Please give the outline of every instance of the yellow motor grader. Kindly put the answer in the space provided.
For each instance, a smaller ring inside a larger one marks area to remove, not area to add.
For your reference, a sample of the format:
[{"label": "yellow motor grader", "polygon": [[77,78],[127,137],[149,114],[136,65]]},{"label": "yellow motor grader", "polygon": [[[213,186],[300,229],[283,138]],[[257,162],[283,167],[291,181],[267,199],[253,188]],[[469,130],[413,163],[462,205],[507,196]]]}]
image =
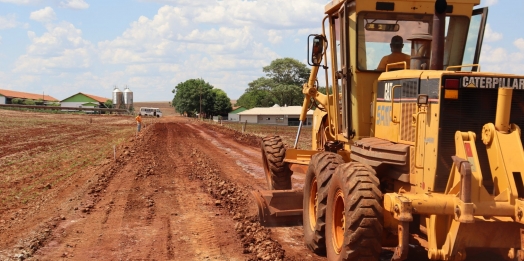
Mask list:
[{"label": "yellow motor grader", "polygon": [[[496,251],[509,260],[524,259],[524,156],[520,126],[524,123],[524,76],[483,72],[478,63],[488,8],[473,9],[481,0],[333,0],[325,6],[325,17],[322,23],[323,33],[308,37],[309,62],[312,68],[309,80],[303,87],[305,97],[300,118],[303,123],[308,109],[314,106],[311,150],[298,150],[297,146],[302,125],[299,126],[294,148],[286,148],[279,136],[263,138],[262,147],[263,159],[269,190],[253,192],[258,202],[260,219],[265,224],[302,217],[305,243],[313,252],[327,255],[327,260],[378,260],[383,247],[395,247],[392,260],[406,260],[410,244],[425,247],[429,260],[465,260],[468,252],[487,248]],[[306,174],[303,190],[292,190],[291,176],[294,171]],[[324,69],[327,93],[318,92],[318,72]]]}]

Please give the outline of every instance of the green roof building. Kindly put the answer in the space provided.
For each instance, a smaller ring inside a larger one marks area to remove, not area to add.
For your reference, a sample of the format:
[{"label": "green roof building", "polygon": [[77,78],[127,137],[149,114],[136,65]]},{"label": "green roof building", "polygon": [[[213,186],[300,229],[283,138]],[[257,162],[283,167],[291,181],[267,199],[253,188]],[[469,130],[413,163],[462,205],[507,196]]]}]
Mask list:
[{"label": "green roof building", "polygon": [[103,104],[108,100],[111,100],[108,98],[106,98],[79,92],[80,93],[78,93],[67,98],[61,101],[60,100],[61,107],[65,107],[86,108],[103,108],[107,107]]},{"label": "green roof building", "polygon": [[239,117],[238,113],[242,112],[248,109],[244,108],[245,107],[239,107],[228,113],[228,119],[226,120],[233,121],[239,121]]}]

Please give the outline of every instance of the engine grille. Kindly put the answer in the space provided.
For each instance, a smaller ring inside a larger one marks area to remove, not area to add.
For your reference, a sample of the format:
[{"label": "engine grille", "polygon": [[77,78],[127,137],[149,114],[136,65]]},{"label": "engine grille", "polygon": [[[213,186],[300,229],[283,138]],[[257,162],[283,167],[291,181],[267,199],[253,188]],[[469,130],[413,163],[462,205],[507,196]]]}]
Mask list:
[{"label": "engine grille", "polygon": [[[481,169],[483,176],[483,183],[488,192],[492,193],[493,189],[493,183],[486,150],[481,138],[481,132],[483,125],[490,122],[494,123],[495,119],[498,90],[494,89],[464,88],[459,88],[459,99],[455,100],[449,99],[441,99],[440,124],[438,144],[439,154],[437,165],[436,181],[434,191],[443,192],[445,188],[452,164],[451,156],[455,155],[455,146],[454,135],[457,130],[464,131],[473,131],[476,135],[476,145]],[[510,119],[510,123],[516,124],[523,129],[524,125],[524,91],[520,90],[514,90],[513,93]],[[443,90],[440,97],[444,97]]]},{"label": "engine grille", "polygon": [[401,115],[402,121],[401,119],[400,134],[400,139],[404,141],[414,142],[415,140],[415,135],[416,133],[415,126],[413,126],[413,115],[416,114],[417,110],[417,104],[418,103],[415,102],[411,103],[402,103],[401,111]]}]

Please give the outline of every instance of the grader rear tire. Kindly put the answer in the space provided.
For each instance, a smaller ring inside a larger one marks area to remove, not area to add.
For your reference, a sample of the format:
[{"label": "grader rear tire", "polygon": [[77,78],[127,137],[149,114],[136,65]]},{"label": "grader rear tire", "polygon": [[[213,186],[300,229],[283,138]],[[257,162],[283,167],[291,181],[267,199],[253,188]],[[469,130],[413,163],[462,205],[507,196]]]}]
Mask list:
[{"label": "grader rear tire", "polygon": [[382,193],[379,188],[380,184],[375,172],[370,166],[356,162],[351,162],[339,166],[336,170],[332,178],[328,192],[328,201],[326,223],[326,238],[327,256],[329,261],[370,260],[379,260],[381,249],[381,244],[383,228],[383,220]]},{"label": "grader rear tire", "polygon": [[261,143],[261,147],[263,158],[263,164],[266,176],[266,180],[268,185],[268,190],[284,190],[291,189],[291,176],[292,172],[284,161],[285,153],[285,147],[280,137],[278,136],[272,136],[263,138]]},{"label": "grader rear tire", "polygon": [[335,170],[339,165],[344,163],[343,158],[338,154],[330,152],[321,152],[314,155],[310,161],[305,180],[303,203],[303,222],[304,238],[306,246],[312,251],[317,254],[325,254],[326,247],[325,236],[325,222],[328,190],[330,181]]}]

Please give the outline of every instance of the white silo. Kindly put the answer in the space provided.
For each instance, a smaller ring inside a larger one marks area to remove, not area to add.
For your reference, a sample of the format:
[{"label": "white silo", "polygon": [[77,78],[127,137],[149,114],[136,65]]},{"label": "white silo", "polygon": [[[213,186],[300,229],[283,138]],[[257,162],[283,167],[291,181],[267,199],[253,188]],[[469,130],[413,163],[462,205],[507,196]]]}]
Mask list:
[{"label": "white silo", "polygon": [[123,93],[123,98],[125,106],[126,109],[131,110],[129,109],[133,108],[133,93],[126,85],[126,87]]},{"label": "white silo", "polygon": [[122,91],[121,91],[115,86],[114,90],[113,91],[113,108],[115,108],[119,109],[123,107],[123,95]]}]

